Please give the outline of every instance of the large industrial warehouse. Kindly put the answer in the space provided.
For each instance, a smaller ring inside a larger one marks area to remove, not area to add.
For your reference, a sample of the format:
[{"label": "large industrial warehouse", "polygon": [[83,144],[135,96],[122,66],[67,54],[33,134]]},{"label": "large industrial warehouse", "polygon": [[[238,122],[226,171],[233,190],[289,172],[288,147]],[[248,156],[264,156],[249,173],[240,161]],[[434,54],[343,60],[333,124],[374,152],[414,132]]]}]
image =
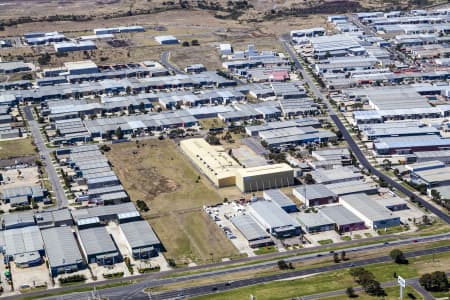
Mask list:
[{"label": "large industrial warehouse", "polygon": [[212,182],[216,187],[236,186],[243,192],[249,192],[280,187],[293,185],[294,177],[293,169],[288,165],[284,163],[247,168],[240,166],[227,152],[222,146],[212,146],[201,138],[182,140],[179,145],[183,151],[190,159]]}]

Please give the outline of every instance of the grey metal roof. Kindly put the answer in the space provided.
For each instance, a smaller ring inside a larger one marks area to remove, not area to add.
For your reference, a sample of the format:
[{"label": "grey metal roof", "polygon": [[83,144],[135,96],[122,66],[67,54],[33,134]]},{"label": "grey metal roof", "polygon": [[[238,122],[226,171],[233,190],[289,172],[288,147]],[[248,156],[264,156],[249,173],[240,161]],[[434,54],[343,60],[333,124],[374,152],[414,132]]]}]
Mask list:
[{"label": "grey metal roof", "polygon": [[319,213],[323,215],[331,220],[335,223],[340,226],[345,225],[359,223],[364,223],[363,221],[342,205],[334,205],[332,206],[320,207]]},{"label": "grey metal roof", "polygon": [[302,227],[306,229],[314,227],[317,227],[334,224],[334,222],[324,215],[323,214],[315,213],[297,213],[296,212],[295,217],[298,221]]},{"label": "grey metal roof", "polygon": [[17,255],[29,252],[39,251],[43,250],[43,240],[38,226],[30,226],[28,227],[12,229],[3,231],[4,241],[4,247],[6,255]]},{"label": "grey metal roof", "polygon": [[108,253],[117,252],[117,249],[111,236],[107,231],[105,227],[92,227],[94,228],[83,229],[78,231],[79,237],[80,237],[80,241],[85,251],[88,256],[93,255],[105,254]]},{"label": "grey metal roof", "polygon": [[312,184],[308,185],[304,185],[300,186],[294,188],[295,191],[302,196],[302,198],[306,197],[306,199],[316,199],[321,198],[336,197],[337,195],[330,190],[325,185],[321,184]]},{"label": "grey metal roof", "polygon": [[344,195],[355,193],[362,193],[362,192],[366,193],[375,192],[377,191],[377,187],[375,183],[369,183],[362,180],[354,180],[356,181],[351,181],[335,183],[326,185],[327,188],[334,193],[339,196]]},{"label": "grey metal roof", "polygon": [[137,211],[133,203],[128,202],[126,203],[118,204],[114,205],[98,206],[87,208],[72,210],[71,212],[74,219],[75,220],[92,217],[100,217],[127,212],[132,212]]},{"label": "grey metal roof", "polygon": [[353,209],[368,219],[374,221],[387,220],[391,219],[398,218],[392,214],[392,212],[376,201],[372,199],[366,194],[351,194],[353,195],[348,195],[340,197],[340,202],[344,203],[348,205]]},{"label": "grey metal roof", "polygon": [[2,217],[5,227],[7,227],[19,224],[34,224],[35,222],[33,215],[31,212],[22,212],[20,213],[16,213],[4,214]]},{"label": "grey metal roof", "polygon": [[269,238],[269,234],[261,227],[258,224],[253,218],[248,215],[241,215],[231,218],[230,220],[233,224],[244,236],[248,241],[250,241],[262,239]]},{"label": "grey metal roof", "polygon": [[46,254],[50,266],[54,268],[54,267],[65,266],[71,265],[78,264],[83,261],[83,259],[79,249],[73,233],[70,227],[54,227],[50,228],[41,230],[42,237],[44,242]]},{"label": "grey metal roof", "polygon": [[278,205],[271,201],[264,200],[262,201],[257,201],[250,204],[250,214],[260,218],[264,219],[265,223],[269,224],[271,228],[276,228],[292,226],[297,227],[299,226],[297,222],[288,214],[281,208]]},{"label": "grey metal roof", "polygon": [[281,207],[292,206],[296,204],[291,200],[291,199],[278,189],[273,189],[269,190],[264,190],[263,195],[266,200],[270,200],[275,202],[276,203]]},{"label": "grey metal roof", "polygon": [[144,220],[137,221],[124,223],[119,225],[122,232],[131,248],[142,248],[157,245],[161,243],[148,222]]}]

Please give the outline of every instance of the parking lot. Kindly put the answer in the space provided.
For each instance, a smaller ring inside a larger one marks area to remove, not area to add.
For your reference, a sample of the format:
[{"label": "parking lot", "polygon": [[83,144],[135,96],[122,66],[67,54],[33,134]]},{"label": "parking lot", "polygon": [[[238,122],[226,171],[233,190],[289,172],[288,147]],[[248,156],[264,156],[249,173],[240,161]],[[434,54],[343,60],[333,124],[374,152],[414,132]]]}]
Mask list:
[{"label": "parking lot", "polygon": [[45,286],[52,287],[52,282],[47,268],[45,263],[40,264],[42,265],[26,268],[18,268],[13,261],[10,265],[11,269],[12,279],[15,290],[29,290],[34,288],[45,287]]},{"label": "parking lot", "polygon": [[249,257],[255,255],[253,250],[249,245],[247,240],[231,222],[228,218],[242,214],[245,210],[244,206],[234,202],[230,203],[225,203],[219,206],[206,208],[205,211],[213,220],[224,232],[233,244],[239,251],[241,253],[246,253]]}]

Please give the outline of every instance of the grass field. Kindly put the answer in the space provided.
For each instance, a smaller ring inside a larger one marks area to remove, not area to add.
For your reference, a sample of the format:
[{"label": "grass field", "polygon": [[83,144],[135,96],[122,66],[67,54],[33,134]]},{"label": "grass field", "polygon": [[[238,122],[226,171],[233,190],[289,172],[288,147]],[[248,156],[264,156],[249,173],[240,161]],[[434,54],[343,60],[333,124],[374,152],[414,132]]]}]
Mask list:
[{"label": "grass field", "polygon": [[[384,289],[387,295],[387,296],[382,298],[382,299],[389,300],[398,300],[400,295],[399,296],[400,292],[398,286],[388,287]],[[406,295],[410,294],[414,295],[415,299],[419,300],[424,298],[416,291],[416,290],[409,286],[408,285],[404,291],[404,298],[407,299]],[[381,299],[380,297],[370,296],[362,292],[356,292],[357,296],[358,295],[355,299],[362,300],[372,300]],[[350,298],[349,297],[345,295],[341,295],[341,296],[322,298],[320,299],[327,300],[347,300]]]},{"label": "grass field", "polygon": [[274,246],[265,246],[267,247],[262,247],[257,249],[257,250],[254,251],[255,254],[258,255],[270,253],[277,252],[277,248]]},{"label": "grass field", "polygon": [[23,138],[25,139],[20,139],[8,140],[0,141],[0,159],[1,159],[26,156],[35,155],[36,151],[35,147],[32,143],[31,138]]},{"label": "grass field", "polygon": [[[329,272],[309,277],[291,280],[281,281],[255,285],[222,293],[193,298],[197,300],[209,300],[242,299],[248,298],[251,293],[259,300],[270,300],[285,299],[307,295],[337,290],[356,285],[346,269],[341,271]],[[444,253],[436,254],[434,258],[430,255],[411,259],[409,265],[400,265],[393,263],[376,264],[364,267],[373,273],[378,281],[383,282],[394,281],[393,274],[395,272],[405,278],[410,278],[419,276],[422,274],[437,270],[445,270],[446,266],[450,265],[450,251]],[[398,297],[394,290],[388,297]],[[372,299],[370,298],[361,298],[364,299]]]},{"label": "grass field", "polygon": [[207,179],[197,171],[177,148],[172,140],[149,140],[137,144],[132,142],[113,145],[111,150],[107,155],[112,163],[113,167],[133,201],[140,199],[148,204],[150,211],[142,215],[147,218],[161,240],[167,251],[166,257],[175,259],[178,264],[182,264],[191,262],[204,263],[223,258],[238,255],[237,251],[223,233],[202,210],[203,205],[209,205],[219,203],[222,199]]}]

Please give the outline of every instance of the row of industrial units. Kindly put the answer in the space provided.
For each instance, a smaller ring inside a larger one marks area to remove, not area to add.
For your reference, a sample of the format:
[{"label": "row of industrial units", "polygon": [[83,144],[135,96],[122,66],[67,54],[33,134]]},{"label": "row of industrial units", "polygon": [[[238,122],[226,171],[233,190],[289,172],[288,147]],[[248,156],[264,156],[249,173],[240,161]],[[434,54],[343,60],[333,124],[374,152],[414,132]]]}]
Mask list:
[{"label": "row of industrial units", "polygon": [[263,199],[254,199],[248,206],[245,213],[241,213],[230,218],[231,223],[236,227],[249,242],[250,247],[255,248],[273,243],[272,237],[283,239],[298,236],[304,233],[316,233],[326,231],[335,230],[339,233],[345,233],[369,228],[375,230],[401,225],[400,217],[394,215],[394,211],[408,209],[406,202],[398,197],[383,198],[379,197],[371,197],[366,194],[360,193],[339,197],[339,203],[332,203],[318,207],[316,212],[299,212],[294,202],[279,190],[266,190],[263,195]]},{"label": "row of industrial units", "polygon": [[[2,221],[7,224],[8,228],[0,232],[1,248],[6,260],[12,260],[19,267],[29,267],[43,263],[44,255],[48,262],[50,274],[54,276],[63,273],[70,273],[85,268],[87,264],[96,263],[100,265],[114,264],[122,261],[124,255],[139,259],[146,259],[154,256],[163,249],[161,244],[150,225],[146,221],[141,219],[139,214],[132,203],[81,209],[70,212],[66,209],[60,210],[39,212],[34,215],[30,213],[21,213],[5,215]],[[112,236],[104,225],[111,221],[118,223],[119,231],[126,242],[128,253],[120,253]],[[76,225],[72,228],[74,220]]]}]

